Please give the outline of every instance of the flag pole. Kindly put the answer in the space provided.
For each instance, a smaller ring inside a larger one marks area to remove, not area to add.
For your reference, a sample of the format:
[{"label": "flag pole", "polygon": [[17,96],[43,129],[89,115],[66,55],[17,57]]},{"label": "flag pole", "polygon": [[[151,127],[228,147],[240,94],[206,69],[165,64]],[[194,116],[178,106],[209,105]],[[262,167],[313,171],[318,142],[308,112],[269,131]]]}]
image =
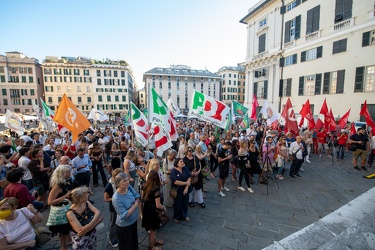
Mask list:
[{"label": "flag pole", "polygon": [[[150,130],[151,132],[150,113],[147,117],[149,130],[148,133],[147,141],[146,152],[145,158],[148,163],[149,160],[149,154],[150,136],[151,138]],[[149,111],[150,109],[150,82],[148,82],[146,86],[146,92],[147,96],[146,101],[147,99],[147,106]]]}]

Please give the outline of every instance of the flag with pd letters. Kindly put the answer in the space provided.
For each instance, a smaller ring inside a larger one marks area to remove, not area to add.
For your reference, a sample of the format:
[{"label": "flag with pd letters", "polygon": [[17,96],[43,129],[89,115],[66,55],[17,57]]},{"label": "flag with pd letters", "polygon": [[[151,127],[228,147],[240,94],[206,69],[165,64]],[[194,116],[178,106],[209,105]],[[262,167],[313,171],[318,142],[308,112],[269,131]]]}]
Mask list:
[{"label": "flag with pd letters", "polygon": [[67,97],[65,93],[54,117],[54,121],[61,125],[65,127],[72,132],[73,138],[73,142],[74,142],[78,139],[78,135],[84,131],[91,126],[90,122],[87,119],[82,113],[72,102],[68,97]]},{"label": "flag with pd letters", "polygon": [[150,107],[149,116],[149,122],[155,124],[159,124],[163,126],[167,134],[168,136],[170,131],[170,126],[168,121],[169,119],[169,110],[167,105],[157,93],[154,88],[151,88],[151,99],[149,109]]},{"label": "flag with pd letters", "polygon": [[226,128],[227,122],[226,117],[230,110],[228,106],[221,102],[209,96],[195,90],[194,91],[192,98],[191,106],[189,110],[189,116],[193,115],[198,117],[198,119],[213,123],[213,124],[222,128]]},{"label": "flag with pd letters", "polygon": [[132,120],[135,133],[135,138],[143,147],[147,146],[148,142],[148,130],[149,126],[148,125],[148,121],[144,114],[139,110],[133,102],[131,104]]}]

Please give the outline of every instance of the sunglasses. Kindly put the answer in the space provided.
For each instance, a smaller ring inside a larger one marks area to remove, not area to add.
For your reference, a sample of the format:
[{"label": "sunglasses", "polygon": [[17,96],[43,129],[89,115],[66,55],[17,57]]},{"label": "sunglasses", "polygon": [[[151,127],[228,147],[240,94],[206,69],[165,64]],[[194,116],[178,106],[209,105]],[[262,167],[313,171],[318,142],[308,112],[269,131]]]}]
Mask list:
[{"label": "sunglasses", "polygon": [[189,150],[187,151],[189,152],[193,152],[193,150],[191,149]]}]

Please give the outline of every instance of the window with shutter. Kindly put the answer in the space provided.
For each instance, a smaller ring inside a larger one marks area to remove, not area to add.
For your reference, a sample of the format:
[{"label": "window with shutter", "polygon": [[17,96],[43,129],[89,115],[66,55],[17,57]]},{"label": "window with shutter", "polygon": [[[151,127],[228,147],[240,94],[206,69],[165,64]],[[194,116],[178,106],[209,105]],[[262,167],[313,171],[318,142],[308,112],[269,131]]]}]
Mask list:
[{"label": "window with shutter", "polygon": [[347,48],[347,39],[341,39],[343,40],[335,41],[333,44],[333,52],[331,53],[335,54],[343,52],[345,52]]},{"label": "window with shutter", "polygon": [[316,74],[315,79],[316,77],[315,84],[315,89],[314,94],[316,95],[320,95],[321,93],[322,78],[322,74]]},{"label": "window with shutter", "polygon": [[298,94],[299,96],[303,96],[304,92],[304,82],[305,78],[306,77],[303,76],[299,77],[299,85]]},{"label": "window with shutter", "polygon": [[280,79],[279,84],[279,97],[282,97],[283,96],[284,86],[284,80],[282,79]]},{"label": "window with shutter", "polygon": [[284,40],[284,43],[286,43],[290,42],[291,39],[290,38],[291,21],[292,20],[288,21],[285,24]]},{"label": "window with shutter", "polygon": [[364,67],[357,67],[356,70],[355,83],[354,88],[354,92],[363,92],[363,85],[364,71]]},{"label": "window with shutter", "polygon": [[291,95],[292,80],[290,77],[289,79],[287,79],[286,94],[286,96],[290,97]]},{"label": "window with shutter", "polygon": [[259,53],[261,53],[265,51],[266,38],[266,34],[263,34],[259,36],[258,52]]},{"label": "window with shutter", "polygon": [[268,80],[264,81],[264,99],[267,99],[268,95],[268,81],[266,81]]},{"label": "window with shutter", "polygon": [[334,19],[335,23],[342,22],[340,21],[346,20],[352,17],[352,0],[336,0],[335,11],[335,17]]},{"label": "window with shutter", "polygon": [[320,4],[312,9],[310,9],[307,13],[306,31],[306,35],[307,35],[319,30],[320,14]]},{"label": "window with shutter", "polygon": [[344,88],[345,74],[345,70],[339,70],[337,73],[337,81],[336,92],[337,94],[344,93]]},{"label": "window with shutter", "polygon": [[321,93],[325,94],[329,94],[330,78],[330,74],[331,73],[328,72],[324,73],[323,88],[323,92]]}]

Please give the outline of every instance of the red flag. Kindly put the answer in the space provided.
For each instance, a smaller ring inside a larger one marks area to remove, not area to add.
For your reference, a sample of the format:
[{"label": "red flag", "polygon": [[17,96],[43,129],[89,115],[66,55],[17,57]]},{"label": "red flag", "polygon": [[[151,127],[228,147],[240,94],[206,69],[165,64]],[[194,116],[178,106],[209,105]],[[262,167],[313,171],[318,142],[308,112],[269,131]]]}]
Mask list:
[{"label": "red flag", "polygon": [[298,128],[297,121],[295,117],[295,114],[289,97],[284,107],[284,109],[281,115],[285,120],[285,127],[294,132],[294,133],[298,133]]},{"label": "red flag", "polygon": [[350,112],[351,109],[349,109],[349,111],[345,114],[343,115],[339,121],[339,124],[341,128],[345,128],[348,121],[348,119]]},{"label": "red flag", "polygon": [[325,116],[329,116],[329,112],[328,107],[326,103],[326,99],[325,99],[322,106],[319,114],[323,114]]},{"label": "red flag", "polygon": [[309,130],[313,129],[315,126],[315,122],[311,109],[309,101],[309,99],[308,99],[301,109],[300,113],[302,117],[307,119],[309,122]]},{"label": "red flag", "polygon": [[355,126],[354,122],[351,123],[350,136],[356,134],[357,132],[355,128]]},{"label": "red flag", "polygon": [[302,127],[302,126],[304,123],[304,118],[303,115],[298,126],[301,127]]},{"label": "red flag", "polygon": [[361,109],[360,114],[360,115],[365,117],[367,125],[372,127],[373,130],[375,128],[375,124],[369,113],[367,106],[367,101],[366,99]]},{"label": "red flag", "polygon": [[324,124],[320,118],[318,118],[315,126],[316,129],[319,130],[324,126]]},{"label": "red flag", "polygon": [[332,110],[332,108],[330,108],[330,112],[328,117],[326,119],[326,115],[325,118],[325,122],[326,130],[329,131],[334,131],[336,128],[336,124],[334,116]]},{"label": "red flag", "polygon": [[252,108],[251,117],[249,117],[253,120],[256,120],[257,116],[256,113],[256,109],[259,105],[259,103],[258,103],[256,95],[254,94],[253,100],[252,103]]}]

